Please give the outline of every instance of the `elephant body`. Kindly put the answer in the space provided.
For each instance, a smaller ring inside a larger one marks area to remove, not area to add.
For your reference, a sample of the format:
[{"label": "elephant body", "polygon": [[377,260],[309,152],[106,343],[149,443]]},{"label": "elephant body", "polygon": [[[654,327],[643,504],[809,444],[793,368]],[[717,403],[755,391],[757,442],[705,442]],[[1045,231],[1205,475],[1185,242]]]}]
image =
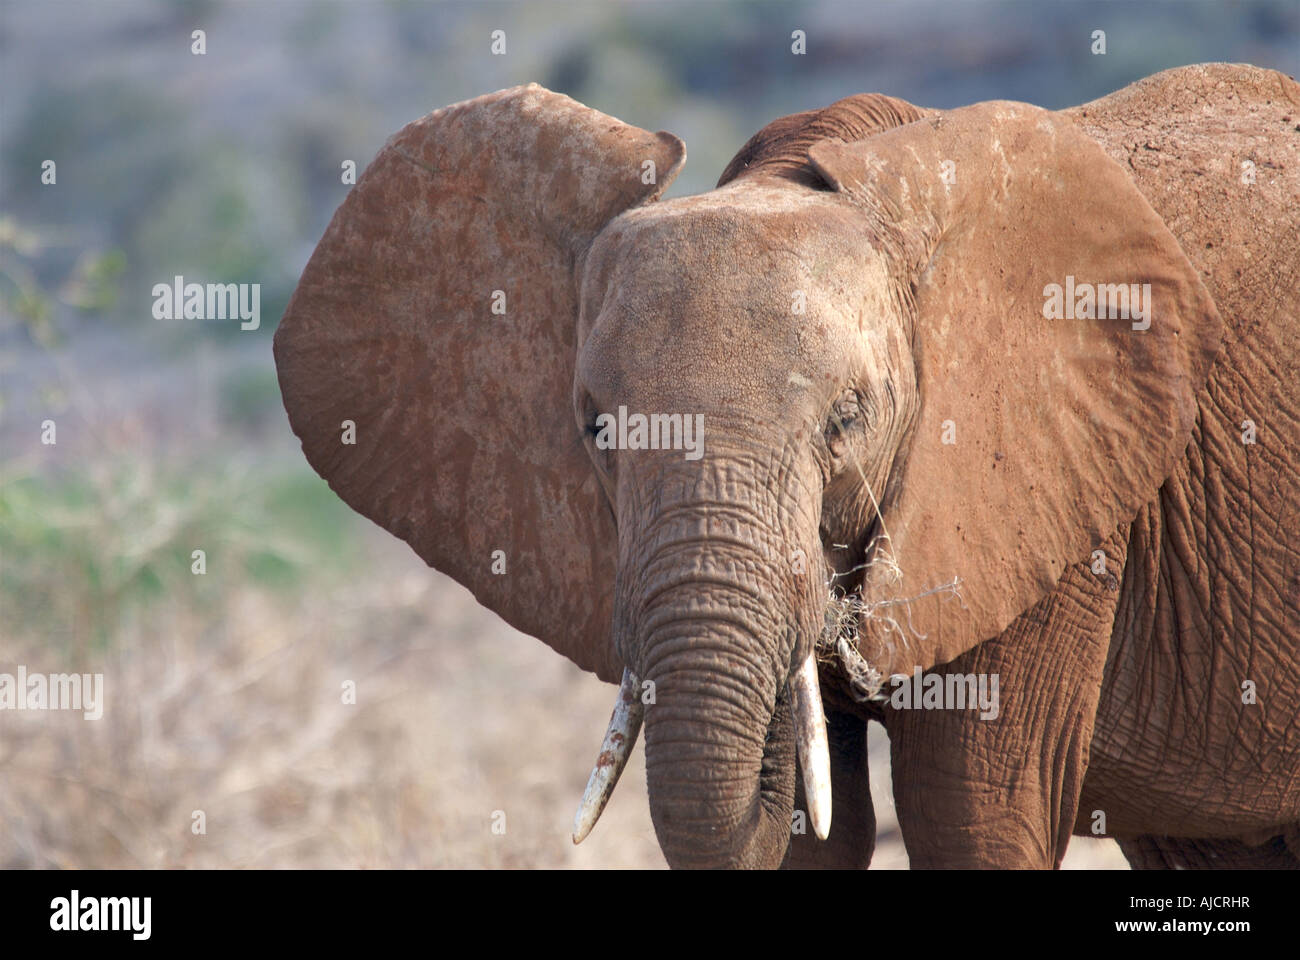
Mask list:
[{"label": "elephant body", "polygon": [[[393,532],[513,624],[623,688],[575,826],[575,842],[591,830],[643,723],[652,815],[672,866],[866,866],[875,841],[866,758],[867,722],[887,726],[900,824],[913,866],[1056,866],[1073,832],[1114,835],[1135,866],[1300,865],[1300,513],[1300,86],[1280,74],[1235,64],[1169,70],[1090,104],[1055,113],[1004,101],[941,112],[870,94],[772,122],[739,151],[712,193],[664,202],[657,198],[686,156],[676,137],[642,131],[532,85],[440,109],[393,137],[340,209],[304,273],[275,338],[284,401],[308,459],[349,504]],[[997,714],[895,708],[883,678],[917,671],[999,678]],[[1048,288],[1077,281],[1143,296],[1137,312],[1051,313]],[[611,445],[598,426],[617,409],[661,417],[663,438]],[[698,457],[671,448],[670,417],[706,425]],[[856,604],[852,630],[826,627],[829,609],[847,594]],[[339,445],[341,420],[356,422],[356,444]],[[863,699],[862,677],[876,677],[883,697]]]},{"label": "elephant body", "polygon": [[[1186,453],[1155,498],[1106,545],[1108,577],[1080,563],[1049,598],[999,636],[939,670],[1001,673],[1006,726],[993,730],[963,714],[868,712],[890,729],[900,821],[914,866],[1052,866],[1063,857],[1070,832],[1114,835],[1135,867],[1300,867],[1300,549],[1300,479],[1295,456],[1300,386],[1300,90],[1282,75],[1224,64],[1168,71],[1065,114],[1124,166],[1204,279],[1226,324],[1224,345],[1197,399],[1197,420]],[[1043,652],[1074,650],[1066,664],[1044,664]],[[1273,172],[1267,184],[1249,175],[1252,166]],[[1254,443],[1246,443],[1248,421],[1255,426]]]},{"label": "elephant body", "polygon": [[[1300,391],[1300,100],[1295,82],[1272,73],[1219,65],[1165,74],[1068,113],[1131,173],[1140,190],[1169,226],[1214,298],[1226,325],[1222,350],[1197,398],[1198,418],[1184,460],[1130,527],[1126,562],[1094,733],[1083,804],[1113,805],[1110,829],[1126,840],[1136,835],[1254,840],[1286,836],[1292,866],[1300,865],[1300,671],[1300,548],[1300,471],[1295,460]],[[1253,686],[1253,704],[1242,704],[1245,683]],[[1217,168],[1238,174],[1215,178]]]}]

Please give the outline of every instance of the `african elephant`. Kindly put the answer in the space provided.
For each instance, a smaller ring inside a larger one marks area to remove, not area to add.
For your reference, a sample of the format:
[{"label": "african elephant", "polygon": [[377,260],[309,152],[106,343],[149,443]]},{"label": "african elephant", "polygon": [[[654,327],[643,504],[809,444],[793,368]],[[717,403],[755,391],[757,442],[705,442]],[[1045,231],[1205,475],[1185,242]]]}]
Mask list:
[{"label": "african elephant", "polygon": [[[1059,112],[1002,100],[939,112],[871,93],[773,121],[740,149],[711,193],[659,200],[686,157],[680,139],[630,126],[533,84],[442,108],[396,133],[343,202],[307,265],[274,339],[282,397],[307,459],[349,505],[399,537],[506,620],[621,689],[574,831],[590,830],[643,726],[652,823],[670,866],[866,865],[875,843],[864,740],[870,718],[888,727],[899,821],[913,866],[1053,867],[1072,836],[1102,821],[1136,865],[1300,864],[1300,514],[1300,86],[1278,72],[1214,63],[1165,71],[1092,103]],[[909,709],[893,695],[922,673],[1000,680],[995,718],[964,709]],[[791,831],[804,811],[812,832]]]}]

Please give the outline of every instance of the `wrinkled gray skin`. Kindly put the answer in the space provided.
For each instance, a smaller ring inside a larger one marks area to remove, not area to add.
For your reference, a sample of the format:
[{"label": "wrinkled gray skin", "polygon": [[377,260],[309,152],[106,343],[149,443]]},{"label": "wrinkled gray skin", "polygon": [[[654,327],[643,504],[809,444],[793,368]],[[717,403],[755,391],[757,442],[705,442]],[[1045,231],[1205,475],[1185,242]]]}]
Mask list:
[{"label": "wrinkled gray skin", "polygon": [[[441,111],[398,134],[334,218],[277,332],[276,355],[287,409],[309,459],[352,506],[386,526],[513,623],[610,681],[626,668],[656,691],[644,725],[651,817],[672,867],[866,866],[874,844],[864,733],[870,718],[889,728],[899,819],[913,866],[1054,866],[1098,812],[1138,866],[1300,865],[1300,725],[1298,497],[1297,195],[1300,148],[1283,118],[1300,112],[1296,83],[1268,71],[1217,64],[1166,72],[1099,102],[1057,114],[1003,102],[938,113],[870,94],[772,123],[743,149],[712,193],[667,202],[625,176],[653,155],[665,179],[682,160],[676,139],[627,127],[538,88],[518,88]],[[999,674],[1002,699],[996,722],[962,711],[905,711],[855,699],[837,659],[822,661],[835,817],[827,840],[791,833],[792,811],[801,808],[788,681],[822,633],[830,582],[882,607],[859,623],[857,651],[884,675],[922,670]],[[1120,319],[1044,321],[1043,286],[1069,276],[1095,283],[1152,283],[1155,313],[1147,330]],[[592,424],[615,410],[704,416],[704,452],[598,449]],[[470,307],[497,285],[515,297],[512,326],[489,326]],[[517,572],[506,587],[481,559],[501,546]],[[1249,156],[1261,175],[1253,190],[1239,189],[1236,158]],[[356,419],[358,446],[339,448],[338,422]],[[1238,438],[1245,418],[1266,425],[1255,447]]]}]

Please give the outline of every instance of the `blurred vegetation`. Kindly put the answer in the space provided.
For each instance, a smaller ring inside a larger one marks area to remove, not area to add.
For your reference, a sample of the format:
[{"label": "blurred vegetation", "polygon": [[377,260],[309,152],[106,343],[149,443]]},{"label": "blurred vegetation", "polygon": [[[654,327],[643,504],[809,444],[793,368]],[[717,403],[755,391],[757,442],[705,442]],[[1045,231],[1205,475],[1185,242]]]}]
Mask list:
[{"label": "blurred vegetation", "polygon": [[12,216],[0,217],[0,302],[5,309],[0,314],[0,333],[4,333],[5,317],[13,318],[11,323],[23,326],[33,341],[46,349],[52,349],[60,344],[60,334],[53,323],[56,307],[60,304],[77,310],[102,314],[112,308],[119,294],[119,280],[126,267],[125,254],[117,249],[104,253],[88,250],[81,250],[56,290],[46,290],[37,274],[36,263],[42,252],[53,245],[39,236],[37,231],[20,226]]},{"label": "blurred vegetation", "polygon": [[[274,590],[296,586],[306,577],[325,577],[352,569],[350,542],[356,519],[320,479],[305,471],[263,471],[244,464],[199,461],[166,467],[150,461],[119,457],[97,462],[88,470],[56,476],[25,474],[0,481],[0,595],[6,599],[5,615],[16,623],[41,624],[45,640],[63,655],[108,646],[126,621],[162,598],[179,599],[202,616],[217,616],[232,594],[247,587]],[[193,551],[204,550],[204,574],[195,574]]]},{"label": "blurred vegetation", "polygon": [[[0,461],[0,637],[35,636],[47,649],[75,661],[104,653],[118,640],[133,633],[126,625],[152,622],[179,606],[198,618],[218,618],[233,594],[245,589],[284,590],[353,570],[356,517],[304,463],[260,465],[248,453],[228,460],[203,450],[185,451],[182,459],[121,439],[88,420],[93,446],[79,450],[74,465],[43,469],[32,455]],[[57,245],[9,216],[0,219],[0,334],[16,341],[30,362],[40,353],[52,364],[30,400],[62,419],[74,394],[83,400],[80,416],[93,415],[94,400],[85,390],[81,367],[68,356],[68,335],[77,331],[74,313],[108,316],[117,302],[127,259],[121,251],[81,251],[62,278],[45,270],[54,287],[42,281],[41,256]],[[220,422],[236,434],[268,427],[280,399],[274,371],[264,364],[236,365],[218,383]],[[237,227],[243,199],[216,193],[213,208],[231,213],[226,225]],[[248,250],[235,246],[231,262],[248,259]],[[200,574],[194,551],[203,550]],[[0,390],[0,416],[4,411],[5,391]]]}]

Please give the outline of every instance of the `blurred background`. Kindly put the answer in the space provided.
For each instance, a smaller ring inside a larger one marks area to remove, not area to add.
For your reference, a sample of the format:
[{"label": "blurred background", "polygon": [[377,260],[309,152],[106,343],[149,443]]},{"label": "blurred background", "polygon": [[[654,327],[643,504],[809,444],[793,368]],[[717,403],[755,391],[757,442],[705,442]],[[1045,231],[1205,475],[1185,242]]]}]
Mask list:
[{"label": "blurred background", "polygon": [[[392,537],[350,512],[307,467],[280,405],[270,339],[302,267],[346,190],[340,165],[365,166],[392,132],[439,106],[533,79],[632,124],[681,135],[691,157],[668,196],[708,191],[733,153],[769,119],[872,90],[936,108],[1006,98],[1059,108],[1093,99],[1164,68],[1209,60],[1245,61],[1295,74],[1300,60],[1300,3],[1288,0],[1230,3],[496,3],[94,0],[3,0],[0,24],[0,671],[103,672],[107,707],[98,722],[74,712],[0,711],[0,867],[662,867],[649,820],[640,748],[600,825],[580,848],[569,841],[570,824],[613,703],[614,690],[508,627]],[[241,332],[238,321],[154,320],[152,287],[179,275],[198,282],[260,283],[262,327]],[[880,836],[874,868],[907,866],[891,803],[886,739],[873,728],[872,774]],[[1067,867],[1125,867],[1113,841],[1074,840]],[[506,55],[490,54],[492,31],[506,31]],[[793,30],[806,31],[806,55],[791,54]],[[206,574],[191,573],[193,550],[206,551]],[[193,30],[205,31],[206,54],[192,54]],[[1105,55],[1093,54],[1093,30],[1105,30]],[[57,443],[41,443],[45,420],[55,421]],[[55,182],[41,182],[44,161],[55,160]],[[345,682],[355,683],[356,704],[342,702]]]}]

